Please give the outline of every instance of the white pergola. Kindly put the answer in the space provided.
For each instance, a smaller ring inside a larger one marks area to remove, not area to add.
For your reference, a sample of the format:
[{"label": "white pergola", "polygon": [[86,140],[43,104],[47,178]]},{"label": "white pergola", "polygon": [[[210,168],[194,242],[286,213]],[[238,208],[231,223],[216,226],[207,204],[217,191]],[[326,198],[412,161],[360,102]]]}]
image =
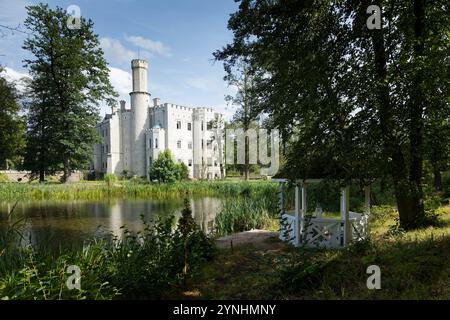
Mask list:
[{"label": "white pergola", "polygon": [[[271,179],[278,182],[279,204],[282,219],[286,223],[281,225],[280,232],[280,239],[291,242],[295,246],[305,245],[311,247],[342,248],[346,246],[352,241],[357,241],[366,238],[368,219],[370,212],[370,186],[364,186],[365,197],[364,212],[362,213],[353,212],[349,210],[349,186],[341,188],[340,197],[340,219],[326,218],[319,216],[306,218],[307,206],[307,186],[310,184],[319,183],[323,179],[309,179],[292,181],[288,179]],[[289,212],[285,210],[283,185],[289,182],[293,183],[295,187],[295,207],[294,212]]]}]

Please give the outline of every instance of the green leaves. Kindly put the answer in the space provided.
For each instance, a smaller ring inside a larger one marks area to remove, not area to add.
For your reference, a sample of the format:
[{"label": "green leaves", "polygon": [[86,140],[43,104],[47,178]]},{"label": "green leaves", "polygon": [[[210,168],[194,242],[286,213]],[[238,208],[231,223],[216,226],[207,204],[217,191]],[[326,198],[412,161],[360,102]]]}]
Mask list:
[{"label": "green leaves", "polygon": [[101,101],[108,101],[117,96],[109,81],[109,70],[100,47],[98,37],[93,31],[93,21],[81,18],[81,28],[77,30],[68,29],[66,23],[68,15],[63,8],[50,9],[48,5],[27,6],[28,16],[24,24],[34,35],[24,41],[23,48],[31,53],[33,58],[24,61],[32,78],[29,88],[28,115],[28,123],[29,129],[27,135],[28,145],[25,166],[35,172],[52,172],[63,169],[65,181],[73,170],[85,169],[89,164],[92,156],[92,145],[99,139],[95,127],[98,120],[98,106]]},{"label": "green leaves", "polygon": [[187,166],[183,163],[175,163],[173,159],[172,153],[168,150],[164,150],[159,154],[157,159],[153,161],[152,165],[150,169],[150,180],[157,180],[158,182],[169,183],[187,179],[189,174]]},{"label": "green leaves", "polygon": [[[258,101],[259,111],[269,115],[271,126],[278,128],[282,135],[286,162],[280,175],[292,178],[330,178],[343,180],[358,179],[365,183],[390,175],[396,186],[396,194],[403,223],[413,226],[415,218],[423,214],[421,182],[423,160],[434,152],[436,158],[448,160],[446,132],[442,125],[430,130],[432,126],[450,118],[449,87],[446,83],[449,75],[448,6],[445,1],[425,2],[421,0],[380,1],[383,20],[382,30],[368,30],[366,9],[372,1],[352,1],[319,0],[303,1],[287,0],[269,3],[253,0],[241,0],[238,11],[231,16],[228,27],[234,34],[233,42],[213,54],[217,60],[224,61],[225,69],[230,72],[243,60],[262,76],[255,78],[253,89]],[[443,143],[431,142],[436,133]]]},{"label": "green leaves", "polygon": [[19,99],[18,93],[15,87],[14,83],[10,83],[2,76],[3,70],[0,66],[0,168],[5,167],[7,161],[19,160],[18,158],[24,146],[24,140],[25,124],[23,119],[19,114],[21,107],[18,101]]}]

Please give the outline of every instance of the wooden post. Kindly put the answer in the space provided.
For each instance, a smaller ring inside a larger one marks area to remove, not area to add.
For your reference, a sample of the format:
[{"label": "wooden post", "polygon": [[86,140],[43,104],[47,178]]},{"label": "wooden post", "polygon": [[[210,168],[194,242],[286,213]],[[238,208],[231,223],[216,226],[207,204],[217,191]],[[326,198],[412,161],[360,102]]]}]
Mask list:
[{"label": "wooden post", "polygon": [[347,186],[341,189],[341,203],[340,208],[341,218],[344,222],[344,246],[347,246],[351,239],[352,239],[351,232],[351,227],[349,217],[349,187]]},{"label": "wooden post", "polygon": [[294,241],[296,246],[298,246],[300,242],[300,213],[299,194],[299,188],[297,184],[295,187],[295,229],[294,231],[295,237]]},{"label": "wooden post", "polygon": [[304,221],[307,210],[307,201],[306,199],[307,195],[306,184],[304,183],[302,183],[302,189],[301,194],[302,198],[301,203],[300,222],[300,228],[299,233],[300,231],[301,240],[303,243],[303,239],[306,239],[306,236],[304,234],[305,230],[304,229]]}]

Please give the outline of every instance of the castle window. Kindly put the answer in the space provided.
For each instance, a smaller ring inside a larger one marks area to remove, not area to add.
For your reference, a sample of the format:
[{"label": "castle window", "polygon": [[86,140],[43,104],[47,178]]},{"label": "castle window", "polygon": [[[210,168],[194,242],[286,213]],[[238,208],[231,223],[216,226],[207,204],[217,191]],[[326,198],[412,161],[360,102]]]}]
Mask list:
[{"label": "castle window", "polygon": [[188,131],[191,131],[192,129],[192,124],[190,123],[188,123],[187,126]]},{"label": "castle window", "polygon": [[209,122],[207,124],[207,130],[212,130],[212,124],[213,123]]},{"label": "castle window", "polygon": [[181,129],[181,121],[177,121],[177,129]]},{"label": "castle window", "polygon": [[155,138],[155,148],[158,149],[158,140],[159,139]]},{"label": "castle window", "polygon": [[188,142],[188,149],[192,149],[192,142]]},{"label": "castle window", "polygon": [[212,140],[207,140],[207,149],[212,149]]},{"label": "castle window", "polygon": [[202,120],[201,125],[201,131],[205,130],[204,129],[204,123]]},{"label": "castle window", "polygon": [[192,159],[189,159],[188,162],[188,166],[191,167],[192,167]]},{"label": "castle window", "polygon": [[150,137],[149,142],[149,148],[152,148],[152,140]]},{"label": "castle window", "polygon": [[177,143],[177,148],[179,148],[180,150],[181,146],[181,140],[178,140]]},{"label": "castle window", "polygon": [[204,149],[204,141],[202,138],[201,143],[201,148]]}]

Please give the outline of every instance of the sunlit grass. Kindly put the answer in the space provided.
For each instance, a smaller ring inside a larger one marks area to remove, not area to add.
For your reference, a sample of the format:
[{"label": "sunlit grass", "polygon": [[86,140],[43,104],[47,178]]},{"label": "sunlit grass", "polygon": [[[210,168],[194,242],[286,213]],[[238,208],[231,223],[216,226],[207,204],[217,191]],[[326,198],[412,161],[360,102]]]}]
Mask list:
[{"label": "sunlit grass", "polygon": [[122,181],[114,184],[103,182],[97,182],[66,184],[40,184],[0,183],[0,199],[7,201],[12,201],[17,199],[26,200],[99,200],[107,198],[125,198],[129,197],[138,198],[164,198],[177,197],[189,195],[204,196],[227,196],[250,195],[257,193],[261,195],[273,195],[276,191],[276,183],[259,181],[255,182],[227,181],[202,181],[182,182],[167,184],[136,183],[132,181]]},{"label": "sunlit grass", "polygon": [[[343,250],[304,250],[283,245],[274,238],[263,247],[255,244],[236,246],[232,249],[222,250],[213,262],[204,266],[198,278],[192,279],[187,291],[196,291],[196,298],[207,299],[450,299],[450,205],[439,208],[441,225],[412,231],[404,232],[396,228],[396,219],[398,214],[393,207],[387,206],[373,207],[370,240],[358,243]],[[381,270],[381,290],[369,290],[366,285],[368,275],[366,271],[369,265],[378,265]],[[184,292],[177,293],[184,298]]]}]

